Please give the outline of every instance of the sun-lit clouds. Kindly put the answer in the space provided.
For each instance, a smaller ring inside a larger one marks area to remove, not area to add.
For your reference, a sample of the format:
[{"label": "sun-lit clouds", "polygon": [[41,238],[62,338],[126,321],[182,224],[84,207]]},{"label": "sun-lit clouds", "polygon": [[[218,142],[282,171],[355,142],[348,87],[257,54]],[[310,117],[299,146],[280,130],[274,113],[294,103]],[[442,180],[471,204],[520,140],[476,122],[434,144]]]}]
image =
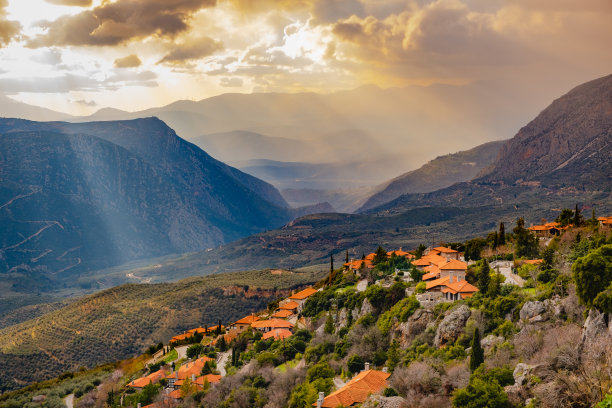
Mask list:
[{"label": "sun-lit clouds", "polygon": [[121,58],[115,59],[114,64],[115,68],[133,68],[138,67],[143,64],[139,57],[135,54],[131,54],[129,55]]},{"label": "sun-lit clouds", "polygon": [[41,27],[45,29],[46,33],[35,37],[28,42],[29,47],[38,47],[55,45],[90,46],[110,46],[122,44],[128,41],[141,39],[150,36],[168,37],[172,38],[179,34],[188,30],[190,19],[194,13],[203,8],[211,7],[216,4],[216,0],[118,0],[114,2],[103,2],[101,5],[74,15],[63,16],[55,20],[40,23]]},{"label": "sun-lit clouds", "polygon": [[92,0],[44,0],[49,3],[59,5],[71,6],[88,7],[92,5]]},{"label": "sun-lit clouds", "polygon": [[185,62],[203,58],[211,55],[218,51],[223,49],[223,44],[209,37],[200,37],[198,38],[190,38],[181,43],[173,44],[171,51],[160,60],[160,63],[174,64],[179,65],[184,64]]},{"label": "sun-lit clouds", "polygon": [[18,21],[11,20],[7,18],[6,8],[8,5],[8,0],[0,0],[0,47],[7,45],[11,40],[17,37],[20,33],[22,26]]}]

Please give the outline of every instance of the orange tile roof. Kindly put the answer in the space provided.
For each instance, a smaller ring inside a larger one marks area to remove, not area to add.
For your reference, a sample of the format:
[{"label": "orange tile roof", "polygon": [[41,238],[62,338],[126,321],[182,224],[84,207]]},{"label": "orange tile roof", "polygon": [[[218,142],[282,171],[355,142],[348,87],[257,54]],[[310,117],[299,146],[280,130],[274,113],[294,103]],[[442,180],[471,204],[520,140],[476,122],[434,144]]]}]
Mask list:
[{"label": "orange tile roof", "polygon": [[293,324],[285,320],[279,319],[271,319],[267,320],[261,320],[253,323],[252,326],[254,328],[293,328],[294,326]]},{"label": "orange tile roof", "polygon": [[370,260],[371,261],[375,258],[376,254],[375,253],[372,253],[368,254],[365,258],[366,260]]},{"label": "orange tile roof", "polygon": [[447,247],[437,247],[432,249],[439,252],[440,253],[457,253],[459,252],[455,250]]},{"label": "orange tile roof", "polygon": [[425,281],[433,279],[437,279],[439,276],[439,272],[434,271],[425,274],[422,276],[422,280]]},{"label": "orange tile roof", "polygon": [[521,263],[526,264],[537,265],[542,263],[544,261],[541,259],[535,259],[533,260],[524,260],[520,261]]},{"label": "orange tile roof", "polygon": [[179,389],[172,391],[168,394],[166,395],[170,398],[175,399],[177,400],[182,398],[181,395],[181,390]]},{"label": "orange tile roof", "polygon": [[[329,407],[334,408],[341,405],[347,407],[357,403],[361,403],[365,401],[369,395],[378,392],[387,386],[387,379],[391,374],[380,371],[372,370],[367,370],[360,373],[351,380],[343,387],[327,396],[322,403],[322,407]],[[316,406],[316,402],[312,405]]]},{"label": "orange tile roof", "polygon": [[439,265],[440,270],[467,270],[467,263],[458,260],[452,259],[444,264],[440,266]]},{"label": "orange tile roof", "polygon": [[279,306],[279,309],[284,310],[293,310],[298,309],[299,305],[297,302],[293,301],[289,301],[289,302],[283,304]]},{"label": "orange tile roof", "polygon": [[440,251],[439,251],[434,248],[428,251],[427,255],[436,255],[440,253]]},{"label": "orange tile roof", "polygon": [[209,384],[217,383],[221,381],[222,376],[221,375],[211,374],[206,374],[208,375],[201,376],[197,378],[196,379],[195,384],[200,386],[204,386],[204,382],[205,378],[207,380]]},{"label": "orange tile roof", "polygon": [[418,266],[429,266],[430,264],[430,262],[428,260],[421,258],[420,259],[413,261],[412,262],[413,265]]},{"label": "orange tile roof", "polygon": [[352,269],[360,269],[363,263],[363,267],[368,269],[372,269],[373,267],[372,261],[367,259],[365,260],[355,260],[351,262],[343,264],[346,266]]},{"label": "orange tile roof", "polygon": [[302,300],[303,300],[311,296],[318,291],[316,290],[311,287],[309,287],[289,297],[289,299]]},{"label": "orange tile roof", "polygon": [[272,338],[276,340],[280,340],[285,339],[291,336],[292,334],[293,333],[289,330],[285,329],[275,329],[265,333],[262,337],[262,339],[266,340]]},{"label": "orange tile roof", "polygon": [[430,262],[430,264],[433,264],[438,266],[443,264],[447,262],[446,258],[439,255],[427,255],[420,258],[426,260]]},{"label": "orange tile roof", "polygon": [[127,384],[128,387],[138,388],[142,388],[150,384],[154,384],[160,381],[161,379],[166,378],[166,373],[161,369],[148,375],[134,380]]},{"label": "orange tile roof", "polygon": [[426,290],[428,290],[434,287],[439,286],[445,286],[447,282],[448,284],[449,278],[448,276],[441,278],[431,281],[426,282]]},{"label": "orange tile roof", "polygon": [[194,361],[185,363],[176,371],[167,377],[170,379],[184,380],[191,377],[193,374],[197,377],[201,375],[201,372],[204,366],[207,361],[215,361],[208,357],[204,356]]},{"label": "orange tile roof", "polygon": [[185,333],[183,334],[177,335],[171,338],[170,342],[173,342],[185,340],[193,336],[193,334],[189,333]]},{"label": "orange tile roof", "polygon": [[465,280],[457,282],[456,280],[452,283],[447,283],[446,288],[442,289],[442,293],[450,293],[454,294],[459,293],[463,293],[467,294],[470,293],[474,293],[478,291],[478,289]]},{"label": "orange tile roof", "polygon": [[199,328],[191,329],[186,332],[192,334],[199,333],[206,333],[206,329],[201,327]]},{"label": "orange tile roof", "polygon": [[256,321],[260,319],[258,316],[253,315],[249,315],[233,323],[234,324],[247,324],[249,325]]},{"label": "orange tile roof", "polygon": [[290,310],[279,310],[270,317],[277,318],[286,318],[291,316],[295,314]]},{"label": "orange tile roof", "polygon": [[391,251],[387,252],[387,256],[391,256],[394,252],[396,256],[403,256],[408,258],[412,258],[416,257],[412,254],[408,252],[404,251],[400,248],[399,250]]}]

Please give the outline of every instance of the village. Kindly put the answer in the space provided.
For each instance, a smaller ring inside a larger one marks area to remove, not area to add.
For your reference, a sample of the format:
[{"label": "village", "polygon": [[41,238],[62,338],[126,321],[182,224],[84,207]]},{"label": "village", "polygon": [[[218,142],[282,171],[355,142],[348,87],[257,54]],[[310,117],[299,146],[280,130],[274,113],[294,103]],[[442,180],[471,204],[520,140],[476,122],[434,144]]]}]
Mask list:
[{"label": "village", "polygon": [[[220,323],[216,326],[195,328],[173,337],[167,345],[156,352],[148,363],[151,374],[129,381],[127,388],[139,392],[151,384],[163,384],[161,401],[145,406],[138,404],[138,408],[161,408],[178,406],[181,400],[191,393],[205,391],[219,383],[223,377],[227,375],[226,364],[235,358],[228,345],[246,331],[252,331],[256,339],[283,342],[295,334],[297,330],[309,328],[306,319],[302,314],[305,306],[310,299],[325,287],[307,287],[280,300],[274,309],[253,313],[225,326]],[[355,291],[363,292],[373,285],[389,287],[395,282],[407,282],[406,296],[415,296],[421,307],[430,309],[441,303],[448,303],[468,299],[480,290],[466,280],[466,273],[474,261],[465,259],[464,254],[448,246],[438,246],[408,252],[401,249],[381,253],[382,248],[357,260],[348,260],[343,265],[341,273],[355,275],[358,279],[354,286]],[[387,379],[391,376],[386,367],[374,367],[370,362],[365,362],[363,369],[345,382],[337,378],[334,382],[337,389],[327,394],[319,391],[317,401],[312,405],[318,408],[343,406],[347,407],[362,403],[372,394],[379,393],[388,386]],[[516,272],[516,265],[540,265],[543,259],[522,259],[518,262],[500,260],[491,262],[491,268],[509,284],[521,287],[525,282]],[[527,228],[540,241],[547,241],[569,228],[553,222]],[[381,259],[400,259],[409,269],[396,268],[384,276],[374,279],[371,273]],[[600,217],[597,222],[604,230],[612,228],[612,217]],[[208,346],[215,347],[220,351],[214,356],[200,355]],[[421,277],[418,282],[413,281],[415,275]],[[189,351],[197,348],[198,352],[194,355]]]}]

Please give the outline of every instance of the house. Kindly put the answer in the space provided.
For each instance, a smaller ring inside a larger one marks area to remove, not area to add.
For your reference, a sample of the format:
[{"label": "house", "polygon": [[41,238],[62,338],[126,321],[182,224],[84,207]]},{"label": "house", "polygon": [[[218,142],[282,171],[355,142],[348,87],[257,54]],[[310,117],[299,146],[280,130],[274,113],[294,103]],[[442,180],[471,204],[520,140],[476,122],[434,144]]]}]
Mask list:
[{"label": "house", "polygon": [[292,334],[293,333],[289,330],[280,328],[282,329],[274,329],[269,331],[262,336],[262,339],[265,340],[272,338],[275,340],[283,340],[291,336]]},{"label": "house", "polygon": [[270,316],[273,318],[286,319],[287,319],[293,316],[294,316],[294,312],[290,310],[282,309],[284,310],[279,310]]},{"label": "house", "polygon": [[298,305],[298,314],[302,309],[304,304],[308,299],[311,296],[316,293],[317,293],[317,290],[312,288],[312,286],[294,294],[288,298],[291,301],[295,301]]},{"label": "house", "polygon": [[527,228],[532,232],[539,238],[549,238],[554,236],[558,236],[562,230],[567,229],[562,227],[561,227],[559,223],[555,222],[552,222],[541,225],[537,225]]},{"label": "house", "polygon": [[158,383],[160,380],[166,378],[166,373],[161,369],[148,375],[134,380],[127,384],[128,387],[138,390],[140,390],[146,386],[146,385]]},{"label": "house", "polygon": [[214,384],[220,382],[222,377],[221,375],[211,374],[206,374],[208,375],[201,376],[197,378],[193,382],[195,385],[203,389],[204,384],[205,380],[210,384]]},{"label": "house", "polygon": [[180,387],[185,379],[190,378],[193,376],[199,377],[204,366],[207,361],[215,361],[208,357],[204,356],[193,361],[189,361],[183,364],[178,370],[171,374],[167,377],[168,381],[169,388],[176,388]]},{"label": "house", "polygon": [[443,298],[448,301],[452,301],[469,298],[478,291],[478,289],[465,280],[455,281],[453,282],[449,282],[443,290],[442,288]]},{"label": "house", "polygon": [[170,339],[170,343],[178,342],[186,340],[194,336],[193,335],[193,334],[187,332],[179,335],[177,335],[175,336]]},{"label": "house", "polygon": [[282,310],[287,310],[293,312],[294,314],[298,312],[299,305],[297,302],[289,300],[290,299],[285,299],[284,301],[279,304],[279,309]]},{"label": "house", "polygon": [[248,316],[244,317],[237,321],[229,325],[229,330],[236,329],[242,331],[245,329],[249,328],[253,322],[257,321],[261,318],[253,314]]},{"label": "house", "polygon": [[612,216],[609,216],[605,217],[598,217],[597,219],[599,222],[599,226],[603,228],[612,228]]},{"label": "house", "polygon": [[402,250],[401,246],[399,250],[391,251],[387,252],[387,254],[390,258],[394,253],[397,257],[402,256],[408,259],[414,259],[415,257],[416,256],[408,252]]},{"label": "house", "polygon": [[364,259],[362,260],[354,260],[343,265],[346,269],[356,273],[363,269],[373,269],[374,267],[372,260]]},{"label": "house", "polygon": [[433,251],[437,253],[437,255],[441,256],[447,259],[446,260],[446,261],[455,260],[459,261],[460,259],[460,253],[457,251],[453,249],[446,247],[435,247],[437,248],[433,248]]},{"label": "house", "polygon": [[275,329],[286,329],[290,330],[294,328],[294,324],[285,320],[279,319],[270,319],[268,320],[261,320],[253,323],[251,327],[255,329],[265,333]]},{"label": "house", "polygon": [[478,291],[478,289],[472,285],[463,278],[461,279],[455,276],[450,275],[426,282],[426,290],[431,298],[440,299],[451,301],[468,298]]},{"label": "house", "polygon": [[432,265],[440,266],[448,262],[447,258],[436,254],[429,254],[425,255],[419,259],[411,262],[416,268],[422,270],[426,267]]},{"label": "house", "polygon": [[325,397],[319,393],[319,400],[312,405],[319,407],[326,407],[335,408],[339,406],[348,407],[363,403],[368,397],[371,394],[377,393],[387,387],[387,380],[391,374],[384,371],[370,370],[366,362],[366,369],[349,381],[345,386]]},{"label": "house", "polygon": [[440,277],[451,276],[457,277],[460,280],[465,280],[465,276],[467,269],[467,263],[455,259],[451,259],[451,260],[442,265],[439,266],[440,272]]}]

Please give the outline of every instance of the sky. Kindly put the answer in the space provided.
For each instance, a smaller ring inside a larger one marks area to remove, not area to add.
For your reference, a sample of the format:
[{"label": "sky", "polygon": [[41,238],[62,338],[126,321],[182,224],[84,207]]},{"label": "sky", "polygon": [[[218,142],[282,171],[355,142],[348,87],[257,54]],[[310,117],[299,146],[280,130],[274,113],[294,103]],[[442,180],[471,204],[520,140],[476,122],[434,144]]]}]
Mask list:
[{"label": "sky", "polygon": [[543,84],[562,93],[582,82],[612,73],[612,0],[274,0],[0,0],[0,93],[20,101],[74,114],[88,114],[106,106],[132,111],[168,104],[176,100],[198,100],[225,93],[280,92],[308,91],[326,93],[372,84],[383,88],[435,84],[466,84],[476,81],[505,81],[536,90]]}]

